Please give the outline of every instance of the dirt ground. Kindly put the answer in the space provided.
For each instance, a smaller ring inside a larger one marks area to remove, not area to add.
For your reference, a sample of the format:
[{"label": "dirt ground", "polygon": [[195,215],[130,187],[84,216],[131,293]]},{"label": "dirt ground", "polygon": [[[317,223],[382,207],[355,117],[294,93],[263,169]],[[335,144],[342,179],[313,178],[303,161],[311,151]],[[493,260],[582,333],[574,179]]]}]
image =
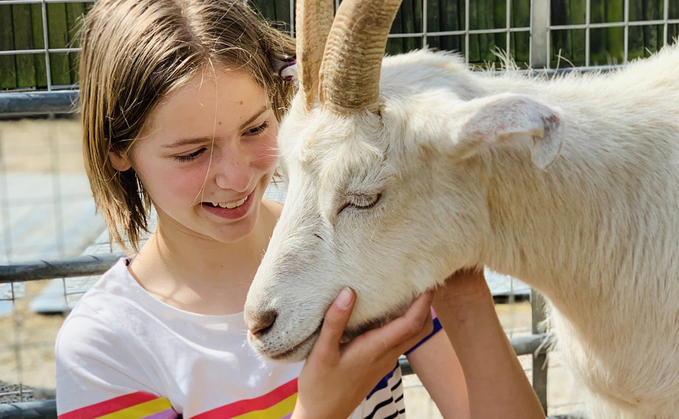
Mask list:
[{"label": "dirt ground", "polygon": [[[64,318],[60,315],[45,316],[32,313],[28,308],[29,300],[38,294],[48,281],[27,282],[24,297],[17,299],[12,316],[0,317],[0,392],[4,383],[18,384],[49,390],[41,395],[53,396],[55,384],[55,371],[53,347],[55,338]],[[39,172],[84,173],[81,152],[81,129],[78,120],[57,119],[45,120],[0,121],[0,177],[5,172]],[[552,353],[549,363],[548,400],[550,407],[549,415],[573,412],[582,409],[578,388],[563,367],[558,353]],[[440,414],[415,376],[409,376],[404,379],[406,390],[406,403],[409,416],[419,419],[440,418]],[[502,323],[510,336],[530,334],[530,306],[526,301],[512,304],[500,304],[496,307]],[[519,359],[529,375],[532,367],[531,356],[524,356]]]},{"label": "dirt ground", "polygon": [[3,170],[9,172],[35,172],[46,173],[57,171],[64,173],[85,173],[82,157],[82,129],[78,120],[72,118],[66,119],[60,118],[58,119],[26,119],[15,121],[0,121],[0,160]]}]

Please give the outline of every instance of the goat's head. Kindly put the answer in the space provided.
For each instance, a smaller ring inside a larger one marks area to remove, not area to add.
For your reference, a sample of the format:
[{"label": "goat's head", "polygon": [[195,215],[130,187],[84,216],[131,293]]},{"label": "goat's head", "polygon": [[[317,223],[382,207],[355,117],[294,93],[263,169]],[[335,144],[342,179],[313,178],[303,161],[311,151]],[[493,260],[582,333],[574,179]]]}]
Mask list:
[{"label": "goat's head", "polygon": [[401,0],[360,1],[344,0],[332,21],[332,0],[297,0],[299,92],[279,132],[281,164],[289,189],[284,209],[247,298],[245,313],[251,345],[262,355],[278,360],[297,361],[306,357],[317,336],[325,312],[344,286],[355,289],[358,299],[346,332],[348,339],[402,314],[418,294],[433,287],[456,269],[478,264],[479,245],[488,225],[482,165],[470,165],[470,158],[492,142],[516,137],[541,138],[533,148],[533,161],[544,167],[560,152],[559,136],[548,131],[558,131],[558,117],[548,108],[522,96],[506,96],[469,100],[444,89],[406,98],[398,94],[380,97],[379,87],[381,66],[388,32]]}]

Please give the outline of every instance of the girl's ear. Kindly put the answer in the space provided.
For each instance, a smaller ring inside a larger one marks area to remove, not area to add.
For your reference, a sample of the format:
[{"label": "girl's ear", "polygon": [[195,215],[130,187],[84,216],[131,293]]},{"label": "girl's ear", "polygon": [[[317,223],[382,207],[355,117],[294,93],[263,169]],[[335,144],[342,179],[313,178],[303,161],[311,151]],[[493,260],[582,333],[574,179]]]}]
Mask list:
[{"label": "girl's ear", "polygon": [[120,172],[128,171],[132,166],[129,160],[126,156],[121,156],[119,153],[109,149],[109,158],[111,162],[114,169]]},{"label": "girl's ear", "polygon": [[466,158],[490,147],[520,143],[530,144],[533,162],[539,167],[543,169],[550,165],[559,154],[563,143],[564,131],[560,110],[540,102],[528,96],[515,94],[504,94],[475,100],[469,102],[469,107],[465,110],[468,115],[458,129],[458,136],[453,146],[453,152],[460,158]]}]

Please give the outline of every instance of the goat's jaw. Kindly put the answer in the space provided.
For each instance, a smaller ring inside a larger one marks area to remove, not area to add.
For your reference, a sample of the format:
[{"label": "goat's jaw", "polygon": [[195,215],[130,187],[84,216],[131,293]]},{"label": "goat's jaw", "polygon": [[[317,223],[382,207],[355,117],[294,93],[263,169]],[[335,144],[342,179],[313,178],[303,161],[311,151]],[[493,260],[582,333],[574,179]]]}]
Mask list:
[{"label": "goat's jaw", "polygon": [[267,339],[259,339],[248,332],[248,341],[250,345],[260,356],[276,361],[290,363],[300,362],[307,358],[320,332],[320,325],[313,333],[302,340],[302,341],[287,348],[273,348],[269,345],[267,345]]},{"label": "goat's jaw", "polygon": [[[274,347],[271,344],[273,339],[261,338],[261,339],[248,332],[248,342],[258,355],[276,361],[290,363],[300,362],[307,358],[312,349],[315,342],[319,336],[322,324],[311,334],[296,344],[292,344],[286,348],[282,348],[278,346]],[[362,323],[361,325],[347,329],[343,334],[340,341],[340,345],[346,345],[355,338],[369,331],[383,326],[403,313],[395,313],[382,319],[376,319]]]}]

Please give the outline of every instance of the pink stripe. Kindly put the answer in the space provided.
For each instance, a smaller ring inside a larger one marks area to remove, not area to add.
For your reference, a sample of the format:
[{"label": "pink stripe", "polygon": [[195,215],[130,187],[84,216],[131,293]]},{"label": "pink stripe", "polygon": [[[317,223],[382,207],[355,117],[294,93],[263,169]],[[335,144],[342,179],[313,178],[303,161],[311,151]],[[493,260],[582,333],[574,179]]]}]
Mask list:
[{"label": "pink stripe", "polygon": [[144,417],[144,419],[173,419],[178,418],[177,412],[172,408],[169,408],[169,409]]},{"label": "pink stripe", "polygon": [[160,398],[153,394],[140,391],[121,396],[65,413],[59,415],[59,419],[88,419],[95,418],[112,413],[153,400]]},{"label": "pink stripe", "polygon": [[229,419],[251,412],[259,410],[263,410],[275,405],[291,396],[297,392],[297,377],[264,395],[256,398],[241,400],[200,414],[193,417],[193,419]]}]

